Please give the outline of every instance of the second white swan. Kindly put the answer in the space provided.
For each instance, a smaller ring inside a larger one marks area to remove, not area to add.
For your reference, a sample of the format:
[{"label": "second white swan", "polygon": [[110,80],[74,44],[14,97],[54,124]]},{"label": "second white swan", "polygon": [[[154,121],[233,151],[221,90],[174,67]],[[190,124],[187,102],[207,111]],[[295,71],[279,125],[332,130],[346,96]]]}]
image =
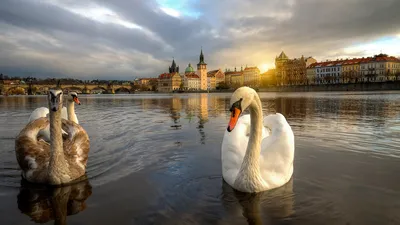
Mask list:
[{"label": "second white swan", "polygon": [[[282,186],[291,179],[293,172],[294,148],[294,135],[290,126],[283,115],[279,113],[269,115],[265,117],[263,122],[263,115],[261,102],[257,93],[254,89],[247,87],[240,87],[233,94],[230,101],[231,109],[230,107],[231,115],[229,124],[225,132],[221,148],[222,174],[225,181],[235,189],[244,192],[259,192],[268,190]],[[250,114],[239,117],[246,108],[249,108]]]}]

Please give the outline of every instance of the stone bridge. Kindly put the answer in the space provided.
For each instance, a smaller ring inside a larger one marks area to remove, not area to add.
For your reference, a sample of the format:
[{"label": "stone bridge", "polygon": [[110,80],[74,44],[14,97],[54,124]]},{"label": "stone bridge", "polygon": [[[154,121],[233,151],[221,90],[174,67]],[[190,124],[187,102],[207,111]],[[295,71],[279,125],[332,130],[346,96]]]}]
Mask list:
[{"label": "stone bridge", "polygon": [[[84,84],[70,85],[66,84],[64,85],[60,85],[61,89],[65,92],[70,91],[75,91],[78,93],[90,94],[93,93],[100,93],[98,92],[105,93],[114,94],[120,92],[124,92],[135,93],[131,85],[124,85],[102,84]],[[49,89],[57,87],[57,84],[51,85],[53,84],[46,85],[48,84],[0,84],[0,94],[11,94],[12,92],[17,90],[26,94],[47,94]]]}]

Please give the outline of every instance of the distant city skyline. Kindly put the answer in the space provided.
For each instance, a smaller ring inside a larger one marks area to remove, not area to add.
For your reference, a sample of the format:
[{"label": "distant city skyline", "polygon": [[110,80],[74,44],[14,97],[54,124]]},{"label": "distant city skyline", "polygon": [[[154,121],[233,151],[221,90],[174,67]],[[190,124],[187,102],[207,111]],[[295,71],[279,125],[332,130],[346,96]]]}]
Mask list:
[{"label": "distant city skyline", "polygon": [[94,79],[116,79],[129,80],[135,77],[157,77],[160,73],[167,72],[173,58],[183,71],[190,62],[193,66],[198,63],[198,55],[202,46],[208,70],[250,66],[257,66],[263,72],[274,67],[274,58],[283,51],[291,58],[295,58],[312,56],[318,61],[341,58],[365,57],[383,53],[396,57],[400,57],[400,15],[397,11],[400,6],[400,1],[392,0],[379,1],[371,0],[338,1],[330,0],[307,0],[303,1],[289,0],[276,1],[254,0],[250,2],[242,0],[224,0],[218,1],[200,0],[121,0],[115,1],[93,0],[43,1],[23,0],[4,0],[0,6],[0,73],[12,76],[57,77],[67,77],[85,80]]}]

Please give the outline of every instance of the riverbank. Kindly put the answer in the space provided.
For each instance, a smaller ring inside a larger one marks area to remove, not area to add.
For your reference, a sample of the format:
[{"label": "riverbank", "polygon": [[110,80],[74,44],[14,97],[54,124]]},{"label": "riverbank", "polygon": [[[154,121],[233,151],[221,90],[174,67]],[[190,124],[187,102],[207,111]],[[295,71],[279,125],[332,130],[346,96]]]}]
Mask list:
[{"label": "riverbank", "polygon": [[[256,91],[261,92],[328,92],[333,91],[331,92],[352,91],[381,91],[396,90],[400,90],[400,81],[395,81],[393,82],[366,83],[348,84],[331,84],[300,86],[273,86],[260,88]],[[226,89],[222,90],[197,91],[172,92],[175,94],[186,93],[231,93],[235,90],[231,89]],[[167,94],[171,94],[171,92],[166,92],[168,93],[163,92],[145,91],[138,91],[129,94],[160,94],[164,93]],[[101,93],[103,94],[112,95],[111,93]],[[81,95],[86,95],[85,93]]]}]

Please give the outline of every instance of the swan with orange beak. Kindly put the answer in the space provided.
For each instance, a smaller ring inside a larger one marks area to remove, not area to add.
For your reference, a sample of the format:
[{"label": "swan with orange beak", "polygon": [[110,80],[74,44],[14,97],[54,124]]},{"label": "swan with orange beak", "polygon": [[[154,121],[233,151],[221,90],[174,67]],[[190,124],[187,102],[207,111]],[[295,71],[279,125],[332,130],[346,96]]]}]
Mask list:
[{"label": "swan with orange beak", "polygon": [[[222,141],[221,151],[222,173],[223,178],[230,186],[239,191],[251,193],[264,191],[280,187],[287,183],[291,179],[293,172],[294,150],[294,135],[292,130],[285,117],[281,113],[270,114],[264,117],[263,114],[261,101],[257,92],[253,89],[249,87],[240,87],[232,94],[230,102],[231,106],[230,111],[230,119]],[[251,114],[240,116],[247,108]]]}]

